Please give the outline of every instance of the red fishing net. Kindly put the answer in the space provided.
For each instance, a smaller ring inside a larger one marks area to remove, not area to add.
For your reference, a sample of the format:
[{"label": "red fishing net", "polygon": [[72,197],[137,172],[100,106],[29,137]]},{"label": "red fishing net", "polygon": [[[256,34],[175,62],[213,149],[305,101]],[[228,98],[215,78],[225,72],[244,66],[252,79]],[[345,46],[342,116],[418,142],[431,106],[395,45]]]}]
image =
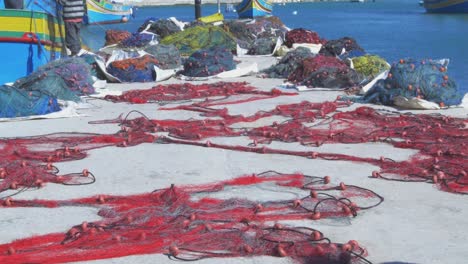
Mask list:
[{"label": "red fishing net", "polygon": [[[366,251],[354,240],[341,244],[333,243],[319,231],[311,228],[287,226],[276,222],[284,220],[301,220],[338,219],[356,216],[359,211],[372,208],[379,205],[383,200],[378,194],[363,188],[342,183],[335,185],[330,183],[330,177],[307,176],[300,174],[282,174],[274,172],[267,172],[256,175],[249,175],[226,181],[198,186],[172,186],[166,189],[156,190],[151,193],[129,196],[113,196],[105,195],[68,201],[54,201],[36,200],[32,201],[16,200],[10,201],[10,207],[38,207],[85,206],[99,209],[98,215],[104,219],[94,222],[84,222],[73,227],[65,233],[57,233],[18,240],[8,244],[0,245],[0,262],[5,263],[27,262],[56,263],[91,260],[141,254],[162,253],[179,260],[194,260],[217,257],[266,256],[289,257],[301,263],[370,263],[364,258]],[[294,193],[297,198],[293,199],[266,201],[258,201],[239,198],[218,199],[212,197],[234,188],[238,189],[256,187],[290,195]]]},{"label": "red fishing net", "polygon": [[197,103],[198,105],[209,106],[224,104],[233,104],[271,98],[284,95],[295,95],[298,93],[293,93],[283,92],[277,89],[273,89],[269,92],[261,91],[249,85],[245,82],[240,83],[222,82],[217,83],[196,85],[188,83],[183,84],[159,85],[147,90],[133,90],[125,92],[119,96],[113,96],[109,95],[104,98],[114,102],[127,102],[137,104],[156,102],[160,104],[164,104],[172,102],[178,102],[201,99],[205,99]]},{"label": "red fishing net", "polygon": [[291,48],[293,44],[298,43],[302,43],[321,44],[325,44],[326,40],[325,39],[321,39],[319,35],[315,32],[305,29],[301,28],[297,28],[287,32],[286,35],[285,40],[286,38],[285,44],[289,47]]},{"label": "red fishing net", "polygon": [[132,35],[131,34],[129,31],[121,30],[106,30],[105,39],[105,46],[116,44],[118,44],[123,40],[128,38]]}]

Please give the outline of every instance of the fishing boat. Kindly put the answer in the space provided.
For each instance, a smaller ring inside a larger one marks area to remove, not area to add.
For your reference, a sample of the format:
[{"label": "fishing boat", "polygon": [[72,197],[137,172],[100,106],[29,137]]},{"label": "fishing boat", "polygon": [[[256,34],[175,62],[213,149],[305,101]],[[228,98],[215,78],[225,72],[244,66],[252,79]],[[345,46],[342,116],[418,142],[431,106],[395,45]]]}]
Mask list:
[{"label": "fishing boat", "polygon": [[95,0],[86,0],[87,4],[87,15],[85,18],[85,23],[90,24],[101,24],[120,23],[127,22],[131,17],[133,13],[133,6],[127,5],[123,2],[119,1]]},{"label": "fishing boat", "polygon": [[62,51],[62,42],[64,31],[62,22],[57,14],[54,0],[38,0],[34,1],[29,1],[28,5],[20,9],[14,9],[7,5],[2,0],[0,6],[0,57],[3,63],[0,64],[0,84],[8,82],[13,82],[19,78],[28,75],[42,65],[61,57]]},{"label": "fishing boat", "polygon": [[241,3],[236,6],[236,8],[239,18],[251,18],[271,15],[273,6],[271,2],[267,0],[243,0]]},{"label": "fishing boat", "polygon": [[468,13],[468,0],[424,0],[424,6],[428,13]]}]

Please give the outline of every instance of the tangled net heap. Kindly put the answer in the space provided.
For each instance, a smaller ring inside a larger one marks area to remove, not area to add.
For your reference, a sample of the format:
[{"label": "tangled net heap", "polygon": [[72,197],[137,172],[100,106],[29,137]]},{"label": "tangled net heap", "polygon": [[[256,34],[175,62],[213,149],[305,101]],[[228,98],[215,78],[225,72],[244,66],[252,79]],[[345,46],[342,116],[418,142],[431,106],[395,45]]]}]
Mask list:
[{"label": "tangled net heap", "polygon": [[366,55],[364,56],[356,57],[351,60],[354,66],[354,70],[361,76],[361,78],[369,82],[379,75],[381,73],[390,69],[390,65],[382,58],[376,55]]},{"label": "tangled net heap", "polygon": [[303,28],[298,28],[287,32],[285,38],[285,45],[290,48],[296,43],[301,43],[320,44],[324,44],[328,42],[324,39],[321,39],[317,33]]},{"label": "tangled net heap", "polygon": [[360,79],[357,73],[342,61],[337,58],[318,55],[318,56],[306,58],[302,62],[288,77],[288,80],[293,83],[313,88],[349,88],[358,85],[360,81]]},{"label": "tangled net heap", "polygon": [[118,44],[122,41],[130,37],[131,37],[132,34],[128,31],[124,30],[115,30],[109,29],[111,30],[106,30],[105,35],[105,46],[113,45],[114,44]]},{"label": "tangled net heap", "polygon": [[[104,99],[116,102],[125,102],[137,104],[156,102],[160,104],[166,104],[172,102],[181,102],[190,100],[205,99],[196,103],[199,106],[209,107],[208,106],[242,103],[245,102],[272,98],[285,95],[287,96],[296,95],[296,93],[290,93],[284,92],[274,89],[269,92],[264,91],[260,91],[246,83],[218,82],[218,83],[194,85],[189,83],[183,84],[159,85],[147,90],[133,90],[127,91],[118,96],[107,95]],[[245,98],[241,96],[246,96]]]},{"label": "tangled net heap", "polygon": [[155,57],[158,62],[158,66],[162,69],[175,69],[180,67],[182,63],[182,61],[179,50],[173,45],[164,45],[160,44],[158,45],[152,45],[145,49],[144,51]]},{"label": "tangled net heap", "polygon": [[107,71],[111,74],[116,77],[120,80],[124,82],[149,82],[155,80],[156,75],[154,67],[159,65],[159,61],[151,55],[146,55],[136,58],[132,58],[123,60],[115,61],[109,64]]},{"label": "tangled net heap", "polygon": [[284,56],[280,60],[277,64],[272,66],[268,68],[263,71],[264,76],[271,78],[288,78],[289,75],[296,70],[297,67],[301,64],[304,59],[309,58],[315,56],[309,49],[300,47],[289,52]]},{"label": "tangled net heap", "polygon": [[146,31],[153,33],[157,35],[161,38],[165,38],[167,36],[180,32],[181,30],[174,22],[168,19],[161,19],[154,21],[154,19],[149,19],[138,29],[139,33],[146,29]]},{"label": "tangled net heap", "polygon": [[13,118],[26,116],[41,115],[48,114],[54,112],[60,111],[60,108],[56,99],[44,94],[39,91],[27,91],[11,86],[2,85],[0,88],[0,118]]},{"label": "tangled net heap", "polygon": [[219,27],[208,25],[198,26],[188,28],[181,32],[176,33],[168,36],[161,40],[161,44],[167,45],[172,44],[178,48],[182,55],[189,56],[195,52],[201,49],[206,49],[214,47],[224,47],[232,51],[236,51],[236,43],[232,35],[228,33]]},{"label": "tangled net heap", "polygon": [[133,33],[132,35],[125,39],[120,42],[118,46],[121,48],[142,48],[147,46],[153,40],[155,36],[150,34],[142,33]]},{"label": "tangled net heap", "polygon": [[213,76],[223,72],[232,70],[236,68],[236,66],[232,52],[228,49],[223,47],[212,47],[207,49],[202,49],[195,52],[184,62],[184,69],[182,72],[183,75],[193,77],[204,77]]},{"label": "tangled net heap", "polygon": [[25,77],[18,79],[14,84],[15,87],[29,91],[38,91],[51,97],[63,100],[78,101],[80,100],[79,96],[95,93],[94,92],[93,82],[91,72],[92,68],[87,62],[80,58],[68,58],[64,59],[56,60],[40,67],[33,73]]},{"label": "tangled net heap", "polygon": [[387,78],[378,82],[367,92],[363,98],[358,100],[368,103],[375,103],[387,105],[393,105],[394,97],[401,96],[407,98],[412,98],[414,97],[437,103],[442,107],[447,106],[458,105],[462,102],[463,94],[457,88],[456,84],[448,75],[446,66],[439,61],[429,60],[417,61],[413,59],[402,60],[398,63],[394,63]]},{"label": "tangled net heap", "polygon": [[276,38],[258,38],[249,49],[247,54],[252,55],[268,55],[272,54],[275,48],[277,40]]},{"label": "tangled net heap", "polygon": [[[335,40],[330,40],[326,43],[325,44],[320,51],[320,54],[327,56],[334,56],[332,57],[346,55],[346,53],[350,54],[357,54],[355,55],[361,56],[365,54],[365,53],[364,49],[359,46],[355,39],[354,39],[350,37],[345,37]],[[355,56],[350,56],[353,57]]]},{"label": "tangled net heap", "polygon": [[[67,233],[58,233],[17,240],[8,244],[0,245],[0,262],[5,263],[30,261],[39,262],[59,262],[84,261],[140,254],[166,253],[170,258],[189,261],[198,260],[206,258],[266,256],[289,257],[300,263],[370,263],[365,258],[366,250],[353,240],[343,244],[333,243],[318,230],[305,227],[292,227],[273,222],[285,220],[304,220],[335,219],[355,217],[359,211],[369,209],[379,205],[384,200],[378,194],[363,188],[342,183],[335,185],[331,184],[329,176],[321,177],[298,174],[282,174],[274,172],[266,172],[258,175],[251,175],[217,183],[198,186],[173,186],[145,194],[129,196],[116,196],[104,195],[68,201],[18,200],[10,200],[9,207],[40,207],[85,206],[100,209],[98,213],[103,219],[95,222],[84,222],[73,227]],[[260,188],[275,189],[278,193],[285,192],[289,195],[293,194],[297,199],[260,202],[243,198],[219,199],[209,197],[233,188],[248,188],[254,186]]]}]

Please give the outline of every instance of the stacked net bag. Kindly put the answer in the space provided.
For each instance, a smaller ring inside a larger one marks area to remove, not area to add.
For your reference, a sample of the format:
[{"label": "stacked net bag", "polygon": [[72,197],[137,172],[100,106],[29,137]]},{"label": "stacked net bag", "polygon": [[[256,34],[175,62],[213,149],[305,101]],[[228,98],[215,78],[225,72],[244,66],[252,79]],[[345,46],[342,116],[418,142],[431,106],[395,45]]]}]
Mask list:
[{"label": "stacked net bag", "polygon": [[331,56],[342,56],[353,57],[362,56],[366,54],[363,48],[359,46],[355,39],[348,37],[344,37],[336,40],[330,40],[326,42],[320,51],[320,55]]},{"label": "stacked net bag", "polygon": [[288,78],[289,75],[296,70],[297,67],[301,64],[304,59],[309,58],[315,55],[307,48],[300,47],[287,53],[277,64],[272,66],[268,68],[263,71],[263,76],[270,78]]},{"label": "stacked net bag", "polygon": [[176,46],[180,51],[182,55],[188,55],[188,56],[201,49],[207,49],[212,47],[221,46],[226,48],[232,51],[236,51],[236,43],[232,35],[231,35],[219,27],[208,25],[203,26],[197,26],[189,28],[183,31],[166,37],[162,39],[161,44],[168,45],[172,44]]},{"label": "stacked net bag", "polygon": [[297,28],[299,29],[294,29],[286,33],[285,40],[285,45],[290,48],[296,43],[323,44],[327,42],[325,39],[321,39],[319,35],[315,32],[302,28]]},{"label": "stacked net bag", "polygon": [[39,91],[42,93],[58,99],[70,101],[80,101],[80,96],[94,93],[93,81],[91,73],[93,68],[82,58],[67,58],[54,61],[40,67],[34,72],[28,76],[18,79],[14,85],[15,87],[29,91]]},{"label": "stacked net bag", "polygon": [[249,49],[247,54],[252,55],[268,55],[272,54],[275,48],[276,44],[276,38],[258,38]]},{"label": "stacked net bag", "polygon": [[351,59],[354,69],[359,75],[362,81],[361,83],[367,83],[374,79],[381,73],[390,69],[390,65],[382,58],[376,55],[363,55],[365,56],[356,57]]},{"label": "stacked net bag", "polygon": [[145,55],[137,58],[132,58],[123,60],[115,61],[109,64],[107,68],[108,73],[109,73],[116,77],[123,82],[147,82],[154,81],[156,77],[154,66],[160,65],[157,59],[150,55]]},{"label": "stacked net bag", "polygon": [[127,49],[130,48],[143,48],[147,46],[154,40],[155,36],[156,35],[151,34],[141,33],[133,33],[133,34],[119,43],[119,48]]},{"label": "stacked net bag", "polygon": [[158,66],[162,69],[175,69],[180,67],[182,63],[181,60],[181,56],[179,50],[173,45],[167,45],[159,44],[157,45],[152,45],[146,48],[144,51],[150,54],[155,57],[158,62]]},{"label": "stacked net bag", "polygon": [[105,35],[105,46],[114,45],[114,44],[118,44],[123,40],[127,39],[127,38],[131,37],[132,34],[128,31],[122,30],[106,30]]},{"label": "stacked net bag", "polygon": [[202,77],[213,76],[222,72],[232,70],[236,68],[232,53],[229,49],[222,47],[212,47],[212,48],[200,50],[191,55],[184,63],[184,70],[182,73],[183,75],[193,77]]},{"label": "stacked net bag", "polygon": [[297,85],[303,85],[312,88],[348,88],[356,86],[360,82],[358,74],[345,63],[337,58],[319,55],[317,56],[304,59],[294,72],[292,72],[288,78],[289,81]]},{"label": "stacked net bag", "polygon": [[437,104],[442,107],[447,106],[459,105],[462,101],[463,95],[457,88],[456,84],[448,75],[445,61],[427,60],[418,61],[413,59],[402,60],[397,63],[393,64],[387,78],[379,81],[358,101],[362,102],[389,105],[394,105],[394,101],[396,97],[402,97],[410,99],[415,98],[423,99]]},{"label": "stacked net bag", "polygon": [[42,115],[54,112],[60,111],[60,108],[58,104],[57,99],[42,93],[39,91],[28,91],[11,86],[2,85],[0,88],[0,118],[11,118],[38,115]]}]

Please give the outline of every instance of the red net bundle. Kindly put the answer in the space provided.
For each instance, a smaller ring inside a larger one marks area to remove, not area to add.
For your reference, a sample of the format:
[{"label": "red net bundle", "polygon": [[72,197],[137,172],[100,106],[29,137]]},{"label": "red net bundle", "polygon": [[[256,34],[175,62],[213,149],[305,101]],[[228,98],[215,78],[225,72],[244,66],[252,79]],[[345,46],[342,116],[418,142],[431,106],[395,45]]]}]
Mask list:
[{"label": "red net bundle", "polygon": [[132,35],[130,32],[123,30],[106,30],[105,35],[105,46],[107,46],[115,44],[119,44],[122,40],[124,40],[128,38]]},{"label": "red net bundle", "polygon": [[319,56],[306,58],[302,62],[288,77],[289,81],[296,84],[314,88],[349,88],[358,85],[360,81],[360,79],[357,73],[342,61],[335,57],[331,57],[320,55]]},{"label": "red net bundle", "polygon": [[[27,262],[56,263],[102,259],[140,254],[163,253],[174,259],[190,261],[208,258],[265,256],[288,257],[300,263],[369,263],[365,258],[366,250],[353,240],[343,244],[333,243],[319,231],[312,228],[289,226],[274,222],[289,220],[304,220],[315,221],[323,219],[337,220],[356,216],[359,211],[373,208],[382,202],[383,198],[371,191],[357,186],[330,183],[330,177],[307,176],[300,174],[283,174],[275,172],[267,172],[256,175],[249,175],[226,181],[198,186],[174,186],[144,194],[128,196],[101,195],[93,197],[68,201],[20,200],[12,200],[9,207],[38,207],[83,206],[98,208],[102,220],[94,222],[84,222],[73,227],[65,233],[58,233],[22,239],[6,244],[0,245],[0,262],[5,263]],[[294,193],[297,199],[258,201],[239,198],[218,199],[212,197],[234,188],[247,190],[252,187],[263,188],[290,195]]]},{"label": "red net bundle", "polygon": [[232,104],[258,100],[272,98],[284,95],[295,95],[298,93],[289,93],[274,89],[269,92],[264,91],[260,91],[244,82],[218,82],[218,83],[195,85],[187,83],[183,84],[159,85],[147,90],[133,90],[125,92],[119,96],[106,95],[105,99],[115,102],[125,102],[137,104],[156,102],[162,104],[172,102],[191,101],[189,100],[206,99],[196,104],[206,106],[211,106],[219,104]]},{"label": "red net bundle", "polygon": [[293,44],[298,43],[323,44],[327,43],[325,39],[321,39],[319,35],[315,32],[305,29],[301,28],[297,28],[287,32],[285,38],[286,38],[285,45],[291,48]]}]

